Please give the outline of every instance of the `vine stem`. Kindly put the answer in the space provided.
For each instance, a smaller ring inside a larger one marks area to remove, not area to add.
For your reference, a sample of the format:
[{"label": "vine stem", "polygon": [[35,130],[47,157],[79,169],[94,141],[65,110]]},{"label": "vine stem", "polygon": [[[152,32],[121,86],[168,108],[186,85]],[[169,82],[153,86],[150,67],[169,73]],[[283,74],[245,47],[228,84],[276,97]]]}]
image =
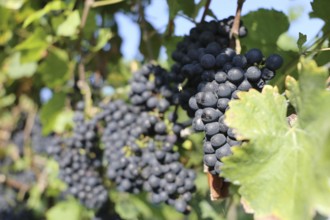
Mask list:
[{"label": "vine stem", "polygon": [[3,174],[0,174],[0,184],[5,184],[24,193],[28,191],[30,188],[30,186],[14,179],[10,178]]},{"label": "vine stem", "polygon": [[78,72],[79,80],[77,84],[80,90],[84,97],[85,105],[85,112],[86,112],[88,116],[91,110],[91,91],[86,80],[86,76],[84,62],[83,50],[81,44],[83,37],[83,30],[86,24],[86,23],[90,9],[94,3],[94,0],[85,0],[84,5],[83,12],[80,25],[79,28],[79,34],[78,45],[80,53],[80,58],[78,62]]},{"label": "vine stem", "polygon": [[207,14],[207,12],[209,8],[211,1],[212,0],[207,0],[206,5],[205,3],[205,8],[201,19],[201,23],[204,21]]},{"label": "vine stem", "polygon": [[237,2],[237,6],[236,13],[234,21],[230,34],[230,47],[234,49],[239,55],[241,51],[241,47],[239,39],[239,31],[241,14],[242,8],[245,1],[246,0],[238,0]]},{"label": "vine stem", "polygon": [[139,3],[139,13],[140,21],[142,32],[142,39],[145,43],[147,48],[148,57],[150,60],[154,60],[155,57],[154,56],[150,39],[149,33],[147,27],[147,23],[145,19],[145,17],[144,8],[142,4],[142,0],[140,0]]}]

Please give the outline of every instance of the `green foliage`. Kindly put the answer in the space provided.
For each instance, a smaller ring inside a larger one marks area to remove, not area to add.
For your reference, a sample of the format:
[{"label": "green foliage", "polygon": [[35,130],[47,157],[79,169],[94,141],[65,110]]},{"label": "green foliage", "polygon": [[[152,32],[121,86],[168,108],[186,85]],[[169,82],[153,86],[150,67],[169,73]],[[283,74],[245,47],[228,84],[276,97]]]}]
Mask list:
[{"label": "green foliage", "polygon": [[303,51],[303,45],[307,40],[307,35],[305,35],[301,33],[299,33],[299,37],[297,41],[298,48],[300,53]]},{"label": "green foliage", "polygon": [[47,220],[57,220],[61,219],[80,220],[85,220],[89,219],[88,217],[88,213],[76,200],[72,199],[71,200],[60,202],[55,205],[55,206],[48,210],[46,214]]},{"label": "green foliage", "polygon": [[59,117],[61,113],[64,109],[66,96],[63,92],[62,92],[54,94],[51,100],[48,101],[41,109],[40,115],[41,121],[43,125],[43,132],[45,135],[48,134],[53,131],[57,131],[54,129],[60,127],[60,131],[64,130],[66,126],[66,124],[60,124],[64,121],[62,120],[58,120],[62,118],[60,117]]},{"label": "green foliage", "polygon": [[66,51],[59,48],[53,47],[48,50],[48,52],[47,56],[40,66],[39,67],[38,71],[41,75],[43,81],[48,87],[53,88],[57,87],[58,86],[63,86],[68,79],[70,75],[70,71],[69,73],[70,68],[69,59]]},{"label": "green foliage", "polygon": [[297,119],[287,121],[286,115],[287,109],[287,103],[285,97],[279,94],[275,87],[266,86],[261,94],[253,90],[239,94],[240,100],[230,102],[230,109],[226,114],[226,121],[230,127],[234,128],[238,138],[242,140],[249,140],[240,147],[234,147],[233,155],[224,160],[223,176],[240,185],[239,192],[255,212],[257,216],[273,216],[279,219],[311,219],[316,210],[324,214],[330,214],[329,206],[330,188],[328,184],[329,178],[329,151],[329,144],[330,126],[327,122],[330,99],[330,94],[325,89],[325,80],[327,75],[325,69],[316,67],[314,62],[302,60],[300,73],[299,82],[289,77],[287,81],[287,94],[297,113]]},{"label": "green foliage", "polygon": [[4,69],[4,70],[11,79],[18,79],[24,77],[29,77],[33,75],[36,71],[37,67],[37,63],[36,62],[22,63],[20,57],[21,59],[21,53],[19,52],[17,52],[8,58],[6,65],[8,66]]},{"label": "green foliage", "polygon": [[65,21],[58,26],[56,33],[58,36],[62,36],[69,37],[74,36],[78,30],[77,30],[80,24],[80,16],[78,11],[76,10],[71,12],[70,12]]},{"label": "green foliage", "polygon": [[[265,55],[269,55],[277,51],[276,43],[280,35],[288,30],[289,26],[289,22],[287,16],[282,12],[274,10],[259,9],[259,10],[249,13],[242,18],[245,26],[249,27],[248,29],[251,34],[247,37],[241,40],[244,45],[248,45],[250,49],[251,48],[260,48]],[[269,29],[271,26],[271,31]]]}]

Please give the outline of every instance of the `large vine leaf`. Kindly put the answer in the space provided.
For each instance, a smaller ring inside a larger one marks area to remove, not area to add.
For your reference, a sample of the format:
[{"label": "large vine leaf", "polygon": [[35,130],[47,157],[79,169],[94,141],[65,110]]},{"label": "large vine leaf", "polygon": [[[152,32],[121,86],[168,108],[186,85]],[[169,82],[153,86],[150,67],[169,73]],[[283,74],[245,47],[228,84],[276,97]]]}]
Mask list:
[{"label": "large vine leaf", "polygon": [[329,120],[330,98],[330,92],[325,90],[325,83],[327,75],[325,69],[317,68],[315,63],[302,60],[301,65],[299,83],[292,78],[287,79],[287,91],[290,101],[293,101],[297,114],[297,121],[290,126],[286,119],[287,101],[284,96],[280,95],[276,87],[266,86],[261,94],[254,90],[239,94],[240,99],[230,102],[230,108],[226,114],[226,123],[235,130],[240,140],[249,140],[240,147],[233,147],[233,155],[224,159],[223,175],[234,183],[240,185],[239,192],[250,207],[254,210],[257,217],[271,216],[275,219],[285,219],[292,220],[311,219],[316,210],[322,214],[330,214],[330,161],[326,158],[330,158],[330,125]]},{"label": "large vine leaf", "polygon": [[68,80],[70,72],[70,63],[68,55],[66,51],[59,48],[53,47],[49,49],[48,57],[47,55],[46,59],[39,65],[38,71],[41,75],[44,82],[48,87],[53,88],[58,86],[62,86]]},{"label": "large vine leaf", "polygon": [[288,17],[282,12],[274,10],[259,9],[259,10],[251,12],[246,15],[242,18],[245,26],[248,27],[248,32],[256,34],[250,34],[249,37],[243,38],[241,40],[243,44],[248,46],[248,48],[260,48],[264,54],[269,55],[273,53],[278,49],[276,43],[281,34],[287,31],[289,27]]}]

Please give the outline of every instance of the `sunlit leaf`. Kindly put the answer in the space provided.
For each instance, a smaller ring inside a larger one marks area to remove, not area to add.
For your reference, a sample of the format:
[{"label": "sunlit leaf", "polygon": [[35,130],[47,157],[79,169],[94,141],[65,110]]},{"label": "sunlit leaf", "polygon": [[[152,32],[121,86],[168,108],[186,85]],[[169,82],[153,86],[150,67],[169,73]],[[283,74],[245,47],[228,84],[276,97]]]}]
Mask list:
[{"label": "sunlit leaf", "polygon": [[52,47],[49,51],[48,55],[44,61],[41,64],[38,69],[39,74],[40,73],[43,80],[46,85],[51,88],[62,85],[68,80],[69,74],[69,62],[67,52],[63,50],[58,48]]},{"label": "sunlit leaf", "polygon": [[95,52],[103,48],[108,42],[108,41],[112,36],[112,35],[109,29],[107,29],[101,28],[103,29],[99,29],[98,32],[97,44],[95,46],[90,49],[94,52]]},{"label": "sunlit leaf", "polygon": [[17,10],[21,8],[25,1],[26,0],[0,0],[0,6],[6,7],[6,8],[14,10]]},{"label": "sunlit leaf", "polygon": [[66,6],[65,2],[61,1],[52,1],[48,3],[47,4],[44,8],[37,11],[32,14],[24,21],[23,26],[25,28],[33,22],[40,19],[42,17],[48,13],[52,11],[61,10],[65,8]]},{"label": "sunlit leaf", "polygon": [[[285,97],[279,94],[276,88],[267,85],[261,93],[254,90],[239,94],[240,99],[230,102],[230,107],[226,114],[226,123],[233,128],[240,140],[249,140],[241,146],[233,148],[233,155],[224,159],[223,176],[240,185],[239,192],[250,207],[254,210],[257,217],[271,216],[275,219],[292,220],[311,219],[316,210],[325,215],[330,215],[330,171],[330,163],[328,159],[330,155],[330,125],[329,121],[330,93],[325,90],[326,70],[317,67],[315,63],[302,60],[300,70],[299,83],[292,78],[288,78],[288,93],[295,107],[297,116],[297,122],[290,126],[286,118],[287,104]],[[294,100],[291,96],[297,96]]]},{"label": "sunlit leaf", "polygon": [[307,40],[307,35],[305,35],[299,32],[299,37],[297,41],[297,44],[300,52],[302,52],[303,46],[303,45]]},{"label": "sunlit leaf", "polygon": [[79,203],[74,200],[67,200],[69,201],[65,201],[57,203],[57,204],[48,210],[46,214],[47,220],[57,220],[62,219],[79,220],[83,219],[82,216],[83,208]]},{"label": "sunlit leaf", "polygon": [[63,120],[59,120],[59,115],[64,111],[65,101],[66,96],[64,93],[60,92],[61,93],[55,93],[53,97],[44,105],[42,107],[40,113],[40,119],[43,126],[43,133],[44,135],[48,134],[54,130],[54,128],[58,126],[58,124]]},{"label": "sunlit leaf", "polygon": [[4,70],[8,75],[10,78],[14,79],[18,79],[24,77],[29,77],[33,75],[36,72],[37,68],[37,62],[21,63],[21,53],[19,52],[17,52],[15,53],[7,59],[6,64],[5,66],[4,64]]},{"label": "sunlit leaf", "polygon": [[70,14],[62,24],[58,26],[56,34],[59,36],[64,36],[69,37],[74,35],[77,33],[77,29],[79,26],[81,21],[80,20],[80,16],[78,10],[76,10],[70,13]]}]

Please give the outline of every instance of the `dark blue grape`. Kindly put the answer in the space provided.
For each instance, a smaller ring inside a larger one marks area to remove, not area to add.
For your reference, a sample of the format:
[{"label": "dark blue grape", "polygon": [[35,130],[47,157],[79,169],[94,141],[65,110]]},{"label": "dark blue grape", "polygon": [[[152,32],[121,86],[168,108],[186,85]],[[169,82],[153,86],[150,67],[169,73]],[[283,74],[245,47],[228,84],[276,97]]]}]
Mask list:
[{"label": "dark blue grape", "polygon": [[246,59],[247,57],[247,62],[252,65],[256,63],[258,64],[262,61],[263,57],[263,56],[262,52],[258,49],[254,48],[255,49],[250,49],[245,55]]},{"label": "dark blue grape", "polygon": [[203,160],[205,165],[209,167],[213,167],[215,164],[217,160],[217,159],[215,154],[206,154],[205,156],[204,154],[204,158]]},{"label": "dark blue grape", "polygon": [[206,69],[210,69],[214,67],[215,65],[215,57],[211,54],[206,54],[201,57],[201,61],[200,62],[202,66]]},{"label": "dark blue grape", "polygon": [[218,133],[220,134],[217,134],[211,137],[210,141],[212,145],[214,148],[218,148],[225,144],[226,142],[226,137],[222,134]]},{"label": "dark blue grape", "polygon": [[283,58],[279,55],[275,54],[270,55],[267,59],[266,58],[265,64],[267,68],[274,71],[278,69],[282,66],[283,62]]}]

